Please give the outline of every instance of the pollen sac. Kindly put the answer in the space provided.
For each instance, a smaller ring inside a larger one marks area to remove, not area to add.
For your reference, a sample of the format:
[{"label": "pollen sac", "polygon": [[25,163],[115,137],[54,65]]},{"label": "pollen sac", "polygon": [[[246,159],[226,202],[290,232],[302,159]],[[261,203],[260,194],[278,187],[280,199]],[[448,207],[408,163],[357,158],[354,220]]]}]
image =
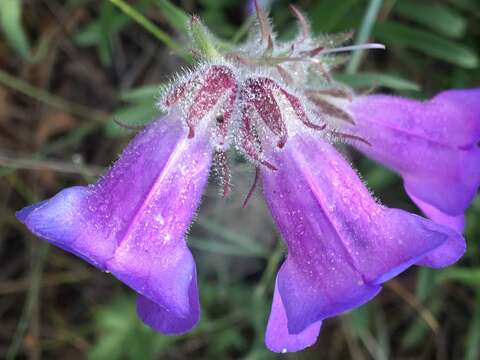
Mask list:
[{"label": "pollen sac", "polygon": [[167,108],[182,102],[183,108],[185,112],[185,121],[189,130],[188,137],[193,138],[195,134],[195,129],[202,120],[211,121],[217,130],[217,142],[220,146],[225,143],[228,135],[229,124],[233,112],[237,89],[237,81],[233,72],[229,67],[221,65],[212,65],[196,73],[189,79],[175,86],[165,97],[164,103]]},{"label": "pollen sac", "polygon": [[[244,83],[240,91],[240,96],[243,104],[242,111],[242,117],[243,127],[247,129],[252,129],[251,125],[247,126],[247,121],[252,123],[251,116],[256,114],[258,119],[265,125],[267,129],[277,137],[276,146],[282,149],[288,139],[290,129],[298,128],[297,123],[314,130],[324,130],[326,126],[325,124],[318,125],[310,121],[305,105],[307,102],[297,96],[274,80],[266,77],[248,78]],[[261,128],[261,124],[257,124],[256,128]]]},{"label": "pollen sac", "polygon": [[255,125],[251,123],[250,117],[253,110],[253,106],[248,103],[244,103],[242,110],[242,115],[240,129],[240,139],[239,143],[240,147],[247,156],[257,163],[270,169],[271,170],[276,170],[277,168],[267,160],[264,157],[264,153],[262,145]]},{"label": "pollen sac", "polygon": [[246,110],[254,108],[261,119],[272,133],[273,133],[280,138],[277,144],[281,149],[285,144],[288,136],[286,125],[282,118],[282,114],[279,106],[273,92],[278,90],[278,85],[273,80],[266,78],[251,78],[246,80],[241,92],[242,100],[249,105],[245,108]]}]

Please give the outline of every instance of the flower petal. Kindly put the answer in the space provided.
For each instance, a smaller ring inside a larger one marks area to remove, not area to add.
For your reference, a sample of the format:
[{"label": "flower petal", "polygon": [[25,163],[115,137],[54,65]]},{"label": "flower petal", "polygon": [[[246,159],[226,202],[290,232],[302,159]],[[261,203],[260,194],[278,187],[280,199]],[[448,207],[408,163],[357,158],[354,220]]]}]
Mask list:
[{"label": "flower petal", "polygon": [[[441,268],[451,265],[459,260],[464,254],[466,250],[466,243],[464,237],[452,237],[451,239],[433,251],[416,263],[418,265],[426,266],[434,268]],[[449,216],[443,213],[434,207],[411,195],[410,196],[413,200],[427,216],[436,222],[450,227],[461,234],[463,232],[464,224],[464,215],[454,216]]]},{"label": "flower petal", "polygon": [[[180,122],[172,116],[154,122],[133,140],[113,167],[97,184],[87,187],[75,187],[63,190],[51,199],[20,211],[17,216],[32,232],[56,245],[81,257],[99,268],[110,272],[144,297],[139,300],[139,310],[142,317],[155,328],[176,333],[188,330],[198,319],[198,295],[196,289],[196,273],[194,260],[185,243],[185,234],[197,208],[208,176],[212,153],[208,138],[198,133],[194,139],[187,139],[186,131]],[[152,315],[152,311],[155,307],[162,311]]]},{"label": "flower petal", "polygon": [[180,317],[173,312],[169,311],[169,309],[159,305],[148,298],[140,295],[137,300],[137,312],[142,321],[155,330],[165,334],[174,335],[178,335],[190,330],[198,322],[200,314],[200,307],[198,299],[198,291],[197,287],[196,270],[190,282],[189,293],[189,305],[190,307],[187,316]]},{"label": "flower petal", "polygon": [[451,229],[415,215],[396,209],[388,209],[375,202],[357,175],[330,144],[308,136],[298,135],[288,140],[284,151],[272,151],[271,158],[278,168],[277,172],[261,169],[267,203],[288,247],[288,256],[278,274],[278,287],[287,315],[289,332],[293,334],[301,332],[308,326],[318,321],[358,306],[373,298],[380,290],[380,284],[401,272],[447,241],[461,236]]},{"label": "flower petal", "polygon": [[271,351],[284,353],[289,352],[296,352],[313,345],[316,341],[320,331],[322,321],[319,321],[310,325],[304,330],[297,334],[290,334],[288,330],[286,313],[282,301],[280,294],[278,290],[278,286],[276,283],[273,299],[272,307],[268,322],[265,338],[266,345]]},{"label": "flower petal", "polygon": [[[418,201],[436,208],[436,213],[444,213],[447,218],[438,217],[433,219],[440,221],[447,220],[444,224],[449,225],[452,219],[463,214],[475,195],[480,184],[480,149],[478,145],[480,138],[480,88],[468,90],[452,90],[441,93],[428,102],[422,102],[398,97],[377,95],[356,98],[350,109],[353,113],[357,124],[351,130],[368,141],[371,146],[358,142],[353,145],[370,157],[400,173],[404,179],[405,188],[414,201],[423,209]],[[456,230],[460,225],[457,218]]]},{"label": "flower petal", "polygon": [[441,211],[435,207],[431,205],[416,197],[415,195],[411,194],[407,190],[407,193],[409,196],[422,211],[424,214],[434,221],[448,226],[455,230],[461,234],[463,231],[465,224],[465,218],[463,214],[459,215],[449,215]]}]

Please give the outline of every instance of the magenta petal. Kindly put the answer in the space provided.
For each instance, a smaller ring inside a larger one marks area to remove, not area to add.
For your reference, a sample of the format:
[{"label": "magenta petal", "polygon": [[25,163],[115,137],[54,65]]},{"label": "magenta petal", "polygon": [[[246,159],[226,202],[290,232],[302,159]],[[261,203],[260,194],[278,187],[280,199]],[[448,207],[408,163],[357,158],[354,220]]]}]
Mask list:
[{"label": "magenta petal", "polygon": [[316,322],[310,325],[304,330],[297,334],[290,334],[288,330],[286,314],[278,288],[276,283],[273,299],[272,307],[268,322],[265,338],[266,345],[271,351],[284,353],[289,352],[295,352],[311,346],[315,343],[320,331],[321,321]]},{"label": "magenta petal", "polygon": [[[185,127],[174,117],[166,117],[153,123],[133,140],[112,168],[97,184],[87,187],[75,187],[63,190],[51,199],[22,210],[16,215],[33,233],[113,274],[143,296],[139,303],[139,313],[153,327],[166,332],[178,333],[190,329],[198,319],[198,300],[195,263],[185,241],[185,235],[201,199],[201,195],[208,177],[211,158],[211,148],[208,138],[199,132],[195,138],[187,139]],[[156,307],[160,312],[152,313]]]},{"label": "magenta petal", "polygon": [[[368,96],[355,99],[350,109],[354,114],[357,124],[351,130],[369,142],[371,146],[359,142],[354,145],[367,155],[398,172],[402,175],[407,191],[413,200],[428,204],[450,217],[456,217],[463,214],[475,195],[480,184],[480,149],[478,145],[480,138],[480,88],[469,90],[452,90],[441,93],[429,101],[425,102],[390,96]],[[445,217],[447,225],[452,221]]]},{"label": "magenta petal", "polygon": [[278,275],[278,287],[287,315],[289,332],[293,334],[301,332],[308,326],[318,321],[356,307],[368,301],[380,291],[380,284],[393,277],[418,261],[430,252],[450,240],[461,236],[451,229],[415,215],[396,209],[388,209],[376,203],[354,171],[330,144],[310,137],[297,135],[289,140],[283,151],[273,151],[269,155],[278,168],[277,171],[262,169],[265,196],[272,215],[288,246],[288,256]]}]

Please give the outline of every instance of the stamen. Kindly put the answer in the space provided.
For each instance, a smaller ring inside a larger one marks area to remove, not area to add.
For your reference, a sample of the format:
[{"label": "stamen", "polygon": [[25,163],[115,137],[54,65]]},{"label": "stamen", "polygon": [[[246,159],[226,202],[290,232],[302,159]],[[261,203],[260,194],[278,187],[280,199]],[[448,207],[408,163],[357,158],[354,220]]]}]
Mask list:
[{"label": "stamen", "polygon": [[365,139],[364,139],[361,137],[356,135],[339,132],[336,130],[331,130],[330,133],[341,138],[353,140],[359,141],[369,146],[372,146],[372,144]]},{"label": "stamen", "polygon": [[299,99],[294,96],[283,90],[281,90],[282,92],[290,103],[295,112],[296,115],[304,125],[315,130],[321,131],[325,129],[326,128],[326,124],[318,125],[311,122],[305,112]]},{"label": "stamen", "polygon": [[121,121],[114,117],[112,118],[113,122],[122,128],[129,130],[136,131],[142,130],[145,126],[146,125],[137,125],[127,124]]},{"label": "stamen", "polygon": [[258,139],[256,132],[252,128],[250,124],[249,114],[252,109],[252,105],[247,105],[243,110],[242,121],[244,125],[242,129],[243,133],[242,140],[242,147],[245,152],[249,156],[255,161],[268,168],[275,171],[278,170],[276,166],[265,160],[261,158],[261,145]]},{"label": "stamen", "polygon": [[331,116],[349,123],[355,126],[355,121],[347,112],[340,108],[323,99],[318,96],[310,95],[309,99],[322,110],[319,111],[326,113]]},{"label": "stamen", "polygon": [[351,93],[344,89],[336,88],[331,88],[331,89],[309,90],[305,91],[305,94],[310,97],[311,96],[320,96],[325,95],[333,97],[341,98],[345,98],[351,101],[353,100],[353,96]]},{"label": "stamen", "polygon": [[386,49],[385,45],[378,43],[366,43],[368,44],[363,44],[353,45],[341,47],[326,49],[320,53],[323,54],[332,53],[345,52],[359,50],[378,49],[382,49],[382,50]]},{"label": "stamen", "polygon": [[256,166],[255,171],[254,180],[246,197],[243,203],[242,208],[246,208],[246,207],[256,188],[259,176],[259,168],[257,167]]},{"label": "stamen", "polygon": [[225,93],[230,92],[230,93],[235,92],[236,86],[236,81],[230,69],[227,69],[221,66],[212,66],[203,76],[202,85],[196,94],[187,115],[186,122],[189,128],[189,132],[188,137],[191,138],[194,136],[194,129],[200,120],[204,118],[207,113],[215,106]]},{"label": "stamen", "polygon": [[287,129],[283,120],[281,111],[274,96],[272,91],[273,89],[278,90],[279,88],[277,84],[268,78],[259,78],[255,79],[249,79],[242,93],[242,98],[253,106],[261,119],[274,134],[280,137],[277,146],[281,149],[285,144],[288,137]]}]

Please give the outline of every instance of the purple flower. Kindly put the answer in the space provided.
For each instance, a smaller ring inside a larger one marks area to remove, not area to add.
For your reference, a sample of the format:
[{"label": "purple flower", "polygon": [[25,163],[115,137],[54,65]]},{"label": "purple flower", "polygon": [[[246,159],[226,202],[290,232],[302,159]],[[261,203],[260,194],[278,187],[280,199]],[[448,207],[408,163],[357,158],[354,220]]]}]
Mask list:
[{"label": "purple flower", "polygon": [[[382,284],[414,264],[436,267],[448,266],[458,260],[465,252],[465,241],[450,220],[460,219],[480,183],[478,89],[446,92],[425,103],[384,96],[356,97],[351,90],[334,82],[329,73],[338,53],[355,47],[334,47],[334,43],[344,41],[346,37],[312,39],[306,21],[297,9],[292,8],[302,30],[292,43],[276,43],[263,10],[258,7],[258,36],[252,34],[250,42],[231,52],[222,55],[209,43],[197,43],[207,58],[193,71],[174,82],[165,92],[160,104],[169,114],[150,125],[135,138],[109,172],[95,186],[66,188],[51,199],[18,211],[17,216],[33,233],[113,274],[139,294],[137,309],[142,320],[158,332],[176,334],[190,330],[198,322],[199,312],[195,262],[185,243],[185,234],[199,204],[213,158],[217,158],[224,180],[224,195],[229,192],[229,174],[225,152],[232,145],[253,163],[262,181],[267,204],[288,248],[288,254],[278,273],[266,337],[266,345],[275,352],[297,351],[315,343],[323,320],[364,304],[379,293]],[[404,177],[407,190],[414,201],[438,223],[398,209],[390,209],[378,203],[333,144],[345,140],[373,158],[395,169]],[[206,31],[195,38],[205,41],[209,36]],[[195,18],[194,31],[204,31]],[[377,48],[378,44],[366,44],[365,48]]]},{"label": "purple flower", "polygon": [[[396,209],[390,209],[380,205],[374,200],[357,175],[343,158],[332,146],[309,135],[298,135],[288,140],[283,152],[276,151],[272,156],[279,171],[261,170],[266,201],[288,247],[288,255],[278,274],[276,290],[281,299],[273,303],[267,334],[267,345],[274,351],[294,351],[305,347],[306,328],[310,335],[308,342],[314,341],[321,320],[359,306],[373,298],[381,289],[381,284],[428,256],[431,252],[447,243],[461,243],[463,247],[449,249],[447,260],[441,260],[433,266],[445,266],[457,260],[464,252],[463,238],[453,230],[418,216]],[[289,339],[279,336],[285,329],[284,312],[286,316]],[[300,333],[298,342],[293,336]]]},{"label": "purple flower", "polygon": [[104,271],[110,272],[138,293],[137,309],[142,320],[156,330],[169,334],[178,334],[190,330],[199,319],[199,305],[196,278],[196,267],[192,256],[185,243],[185,233],[192,220],[208,177],[212,153],[212,149],[206,137],[199,136],[192,139],[186,138],[186,131],[175,113],[151,124],[134,139],[114,166],[97,184],[86,187],[74,187],[63,190],[51,199],[18,211],[17,216],[33,233],[57,246],[78,256]]},{"label": "purple flower", "polygon": [[350,107],[356,121],[355,132],[370,143],[370,147],[360,143],[353,144],[368,156],[398,172],[403,178],[406,191],[414,202],[433,220],[443,223],[463,232],[464,218],[463,214],[475,195],[480,184],[480,103],[480,88],[469,90],[452,90],[441,93],[429,101],[423,102],[391,96],[374,95],[356,98]]}]

